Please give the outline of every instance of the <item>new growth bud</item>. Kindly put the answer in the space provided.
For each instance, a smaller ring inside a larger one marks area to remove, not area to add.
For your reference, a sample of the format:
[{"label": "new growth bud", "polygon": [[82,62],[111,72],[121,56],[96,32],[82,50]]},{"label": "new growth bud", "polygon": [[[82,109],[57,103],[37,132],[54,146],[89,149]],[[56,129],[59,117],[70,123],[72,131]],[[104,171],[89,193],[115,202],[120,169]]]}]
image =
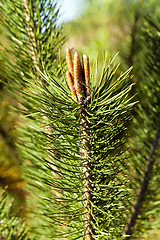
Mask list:
[{"label": "new growth bud", "polygon": [[90,74],[89,63],[89,59],[87,55],[83,55],[82,61],[83,65],[83,68],[81,62],[80,57],[77,51],[75,51],[74,56],[74,64],[73,62],[71,52],[69,48],[67,48],[66,51],[66,60],[68,68],[68,70],[66,74],[69,87],[71,91],[72,96],[74,100],[79,102],[81,104],[86,102],[85,99],[87,96],[87,100],[90,95]]},{"label": "new growth bud", "polygon": [[86,88],[87,96],[90,96],[90,76],[89,61],[89,57],[87,55],[83,55],[83,59],[82,57],[83,62],[84,74],[85,78],[85,82]]}]

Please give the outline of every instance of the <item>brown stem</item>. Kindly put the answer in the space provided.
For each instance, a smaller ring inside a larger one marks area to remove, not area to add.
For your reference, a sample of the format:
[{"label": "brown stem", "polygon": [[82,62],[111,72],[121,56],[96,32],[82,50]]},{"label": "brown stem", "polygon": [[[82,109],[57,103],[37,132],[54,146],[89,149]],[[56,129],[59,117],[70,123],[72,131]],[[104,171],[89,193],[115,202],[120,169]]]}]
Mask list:
[{"label": "brown stem", "polygon": [[94,240],[93,235],[94,230],[93,225],[93,219],[91,211],[92,193],[92,172],[90,160],[89,144],[90,146],[89,139],[88,124],[86,118],[86,114],[85,109],[82,109],[81,114],[81,123],[80,121],[81,127],[81,134],[82,138],[81,143],[81,152],[83,168],[82,168],[84,176],[84,182],[83,180],[84,188],[84,195],[83,193],[84,199],[85,213],[84,217],[85,225],[85,240]]},{"label": "brown stem", "polygon": [[158,145],[158,141],[160,137],[160,125],[157,131],[153,140],[153,143],[151,147],[149,156],[147,160],[147,164],[145,173],[142,181],[141,186],[136,202],[133,207],[133,211],[129,222],[126,227],[125,235],[130,235],[124,239],[126,240],[130,239],[133,233],[133,227],[135,226],[137,219],[138,215],[140,214],[141,208],[146,196],[146,192],[147,192],[150,179],[150,175],[152,171],[155,160],[154,156],[156,149]]}]

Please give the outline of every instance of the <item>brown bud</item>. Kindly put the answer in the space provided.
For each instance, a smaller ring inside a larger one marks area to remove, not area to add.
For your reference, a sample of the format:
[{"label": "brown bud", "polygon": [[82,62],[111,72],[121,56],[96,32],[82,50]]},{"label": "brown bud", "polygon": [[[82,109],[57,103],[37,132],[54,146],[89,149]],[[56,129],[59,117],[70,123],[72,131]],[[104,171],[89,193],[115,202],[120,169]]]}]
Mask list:
[{"label": "brown bud", "polygon": [[83,66],[84,70],[85,82],[87,94],[88,97],[90,94],[90,76],[89,61],[89,57],[87,55],[83,55],[83,59],[82,57],[83,61]]},{"label": "brown bud", "polygon": [[71,74],[68,70],[66,73],[66,76],[69,88],[70,88],[71,93],[74,100],[77,101],[77,97],[74,85],[74,82]]},{"label": "brown bud", "polygon": [[74,77],[74,71],[72,58],[71,51],[69,48],[70,47],[67,47],[66,52],[66,60],[69,72],[71,73],[72,77],[73,79]]},{"label": "brown bud", "polygon": [[82,71],[82,67],[79,55],[77,51],[75,51],[74,58],[74,84],[75,88],[78,98],[79,101],[81,101],[82,97],[82,86],[83,88],[82,84],[83,78]]}]

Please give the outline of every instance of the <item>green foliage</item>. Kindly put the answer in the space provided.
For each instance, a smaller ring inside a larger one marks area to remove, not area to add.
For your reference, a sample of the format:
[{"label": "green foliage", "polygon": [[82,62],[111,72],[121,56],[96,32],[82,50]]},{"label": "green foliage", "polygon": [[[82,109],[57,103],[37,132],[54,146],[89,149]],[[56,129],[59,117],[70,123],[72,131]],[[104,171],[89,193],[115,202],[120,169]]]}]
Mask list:
[{"label": "green foliage", "polygon": [[[39,16],[45,16],[43,6],[38,1],[34,2],[31,1],[29,6],[27,2],[10,2],[10,7],[7,1],[3,3],[4,12],[2,16],[3,21],[2,30],[4,37],[12,47],[4,46],[3,56],[6,63],[6,71],[7,83],[18,101],[17,109],[21,116],[19,132],[20,138],[18,145],[20,150],[20,158],[22,162],[23,175],[28,185],[24,188],[30,193],[27,198],[28,214],[31,231],[35,239],[60,239],[64,238],[83,239],[85,234],[85,226],[84,222],[86,209],[84,195],[86,176],[83,170],[85,164],[82,159],[81,154],[82,149],[81,142],[82,137],[81,130],[81,118],[80,109],[84,108],[89,134],[89,146],[85,146],[90,154],[90,163],[92,167],[91,192],[92,196],[91,207],[93,234],[96,239],[115,239],[120,236],[125,221],[128,192],[126,184],[128,178],[122,173],[125,167],[124,146],[124,135],[129,120],[132,104],[129,103],[128,94],[130,87],[127,78],[129,71],[121,75],[116,79],[115,74],[117,67],[111,66],[104,70],[100,79],[93,73],[91,90],[91,98],[85,106],[75,103],[72,99],[65,78],[61,76],[65,70],[62,59],[59,66],[60,72],[56,71],[57,66],[53,59],[53,45],[56,54],[59,45],[55,46],[57,35],[49,34],[43,42],[45,27]],[[18,18],[18,23],[15,30],[15,22]],[[22,13],[22,5],[25,10],[25,14]],[[46,18],[51,26],[50,18]],[[52,12],[56,6],[52,5]],[[46,34],[50,31],[47,27]],[[13,58],[7,59],[12,54]],[[38,9],[42,9],[41,15]],[[11,21],[7,20],[11,17]]]},{"label": "green foliage", "polygon": [[[128,221],[133,214],[137,203],[139,198],[139,194],[142,187],[143,182],[146,189],[143,197],[139,203],[143,205],[138,210],[134,227],[132,227],[133,238],[148,235],[146,230],[153,229],[157,229],[159,222],[159,186],[158,182],[159,162],[159,126],[159,71],[159,17],[160,3],[158,0],[152,1],[131,1],[127,0],[123,1],[93,1],[91,0],[88,7],[80,20],[78,19],[66,25],[65,30],[67,35],[68,28],[72,34],[69,38],[69,42],[74,43],[75,38],[79,48],[88,52],[93,52],[97,38],[99,42],[98,49],[108,49],[108,55],[111,55],[115,52],[120,51],[119,56],[119,60],[121,63],[120,69],[124,69],[133,65],[134,79],[137,84],[132,92],[138,92],[136,99],[140,102],[135,112],[135,117],[133,123],[130,128],[131,138],[129,138],[130,150],[128,151],[129,161],[129,170],[126,174],[130,177],[130,187],[132,190],[132,197],[129,203],[131,211]],[[74,30],[79,26],[78,33]],[[151,236],[149,235],[148,239],[153,238],[151,231]],[[82,44],[78,41],[80,40],[84,43]],[[147,171],[147,166],[150,167]]]},{"label": "green foliage", "polygon": [[[57,58],[58,49],[61,47],[63,39],[60,35],[61,30],[56,27],[56,23],[58,14],[57,4],[52,1],[47,2],[42,0],[33,1],[29,1],[23,0],[22,2],[12,1],[3,1],[1,4],[1,18],[2,20],[1,29],[3,36],[1,43],[6,50],[1,53],[4,53],[2,58],[6,60],[6,67],[8,70],[10,66],[15,75],[20,78],[19,74],[21,71],[21,77],[23,80],[23,74],[29,71],[30,68],[39,69],[39,67],[42,72],[43,67],[50,71],[53,65],[53,63]],[[18,68],[18,73],[13,67],[15,63]],[[7,45],[11,43],[11,48]],[[10,59],[7,59],[9,53]],[[11,19],[8,21],[9,17]]]},{"label": "green foliage", "polygon": [[[56,23],[58,14],[58,10],[55,3],[52,1],[45,2],[47,1],[12,1],[8,0],[6,1],[1,1],[0,6],[0,31],[2,36],[0,41],[1,61],[0,75],[1,81],[1,122],[0,126],[1,142],[1,160],[0,158],[1,165],[0,182],[2,187],[7,189],[14,197],[14,201],[21,205],[24,203],[26,196],[24,189],[24,180],[22,180],[21,172],[22,172],[21,166],[24,160],[20,155],[20,150],[16,148],[17,139],[20,135],[19,129],[15,130],[20,123],[25,124],[22,119],[18,118],[18,115],[14,116],[12,122],[11,121],[11,116],[8,112],[12,103],[17,109],[19,105],[18,98],[20,99],[19,90],[25,88],[25,77],[29,80],[31,77],[31,71],[39,75],[38,71],[43,69],[44,67],[51,73],[53,66],[55,70],[57,67],[56,61],[59,47],[61,46],[64,39],[61,36],[61,29],[56,28]],[[12,218],[12,214],[10,210],[7,214],[15,223],[14,232],[15,236],[17,234],[19,222],[18,217],[21,217],[18,213],[16,217],[16,221]],[[8,201],[4,201],[4,205],[9,205]],[[11,200],[10,204],[12,209],[14,207]],[[11,123],[7,123],[6,122],[9,118]],[[10,128],[10,124],[16,125],[11,127],[11,131]],[[15,99],[15,93],[19,95]],[[12,132],[12,127],[14,130],[14,135]],[[7,210],[7,206],[3,208]],[[11,134],[14,136],[11,138]]]},{"label": "green foliage", "polygon": [[[7,126],[3,123],[6,121],[5,117],[9,119],[6,112],[9,111],[7,107],[7,99],[9,103],[14,100],[10,97],[13,95],[13,89],[17,89],[18,92],[20,88],[25,88],[25,83],[24,76],[31,79],[31,70],[37,74],[39,70],[45,68],[51,72],[51,68],[57,65],[53,62],[57,59],[58,50],[61,45],[63,40],[60,36],[61,30],[56,28],[56,25],[58,10],[55,3],[49,1],[48,5],[43,1],[11,1],[2,1],[0,13],[1,19],[0,27],[2,36],[1,41],[1,81],[6,84],[8,89],[11,89],[11,93],[8,98],[4,97],[7,93],[6,87],[2,89],[1,96],[1,105],[4,101],[4,108],[2,105],[1,122],[1,134],[11,151],[15,161],[17,161],[16,149],[13,155],[14,142],[16,140],[9,140]],[[14,101],[17,107],[18,104]],[[51,52],[47,51],[48,48]],[[43,55],[45,54],[51,54],[49,55]],[[16,120],[14,120],[16,125]]]},{"label": "green foliage", "polygon": [[[60,239],[64,238],[77,239],[83,239],[85,234],[84,225],[85,206],[83,193],[84,189],[85,174],[83,170],[85,164],[82,159],[81,152],[83,146],[81,146],[81,116],[78,110],[85,107],[74,102],[70,95],[65,79],[63,80],[47,74],[41,74],[47,85],[33,78],[32,82],[25,79],[28,84],[27,88],[22,91],[23,99],[23,113],[28,122],[28,128],[24,128],[23,133],[23,141],[27,144],[21,146],[23,158],[26,160],[24,167],[26,176],[30,185],[29,187],[32,193],[36,194],[38,203],[36,210],[31,214],[34,220],[36,219],[35,227],[40,239]],[[115,67],[103,69],[102,79],[91,79],[91,98],[84,110],[87,115],[86,120],[88,125],[89,137],[89,146],[85,146],[91,155],[89,160],[92,166],[92,178],[91,182],[92,186],[91,192],[93,201],[91,201],[92,207],[92,213],[95,239],[117,239],[121,234],[122,228],[125,223],[127,198],[129,193],[126,187],[127,177],[122,173],[125,166],[125,157],[123,156],[124,134],[130,118],[130,112],[133,104],[130,104],[127,96],[131,87],[127,78],[129,71],[115,79]],[[28,116],[29,108],[33,111]],[[25,102],[29,105],[27,109]],[[33,203],[35,207],[37,203]]]}]

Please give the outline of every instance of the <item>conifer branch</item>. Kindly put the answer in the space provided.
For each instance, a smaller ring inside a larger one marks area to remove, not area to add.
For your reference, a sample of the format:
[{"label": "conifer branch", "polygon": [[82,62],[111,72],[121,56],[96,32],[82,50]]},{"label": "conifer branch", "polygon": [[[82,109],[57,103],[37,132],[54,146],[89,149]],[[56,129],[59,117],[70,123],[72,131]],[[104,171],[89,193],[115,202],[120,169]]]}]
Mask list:
[{"label": "conifer branch", "polygon": [[[80,123],[81,137],[81,146],[80,148],[82,160],[82,170],[84,175],[84,179],[83,183],[84,187],[84,194],[83,192],[84,202],[85,211],[84,215],[85,231],[85,240],[94,240],[93,235],[94,230],[93,227],[93,219],[91,211],[92,193],[92,172],[90,160],[91,156],[89,150],[89,138],[88,123],[86,117],[85,105],[85,101],[84,96],[89,96],[90,92],[89,85],[90,87],[89,79],[90,81],[89,72],[89,60],[88,56],[84,55],[83,58],[83,64],[84,68],[82,70],[82,67],[80,59],[78,52],[75,52],[74,57],[74,67],[73,64],[70,50],[71,49],[67,48],[66,55],[66,59],[68,67],[68,70],[66,74],[69,87],[70,88],[73,99],[79,101],[77,102],[83,106],[80,109],[80,113],[81,119]],[[74,70],[74,75],[73,74],[73,68]],[[72,80],[72,76],[75,76],[74,77]],[[78,99],[77,98],[78,95]]]},{"label": "conifer branch", "polygon": [[36,53],[35,54],[36,48],[36,42],[33,30],[34,28],[34,26],[32,22],[31,23],[30,15],[30,11],[31,13],[28,2],[27,0],[22,0],[22,3],[24,7],[25,11],[25,13],[24,14],[27,26],[27,30],[29,38],[30,51],[32,60],[33,61],[33,65],[37,72],[41,71],[40,70],[38,65],[38,61]]},{"label": "conifer branch", "polygon": [[147,192],[150,180],[150,175],[152,171],[155,160],[154,155],[156,151],[158,144],[158,143],[160,136],[160,124],[153,140],[153,143],[150,149],[150,153],[148,158],[147,161],[146,170],[142,181],[140,190],[136,201],[133,207],[132,214],[130,218],[129,222],[126,227],[125,234],[126,235],[130,235],[125,238],[125,240],[126,240],[130,239],[133,233],[133,229],[135,225],[139,214],[140,214],[141,208]]}]

